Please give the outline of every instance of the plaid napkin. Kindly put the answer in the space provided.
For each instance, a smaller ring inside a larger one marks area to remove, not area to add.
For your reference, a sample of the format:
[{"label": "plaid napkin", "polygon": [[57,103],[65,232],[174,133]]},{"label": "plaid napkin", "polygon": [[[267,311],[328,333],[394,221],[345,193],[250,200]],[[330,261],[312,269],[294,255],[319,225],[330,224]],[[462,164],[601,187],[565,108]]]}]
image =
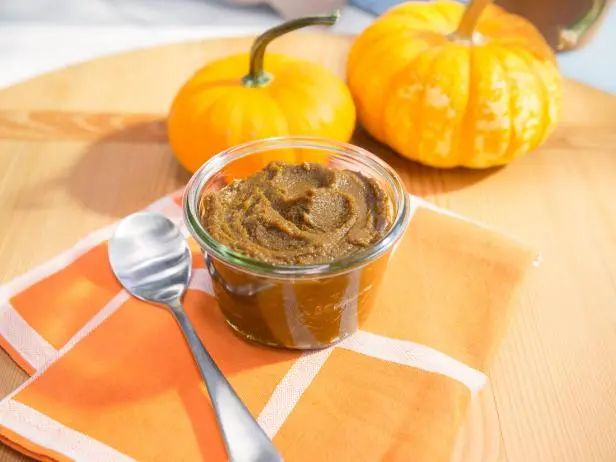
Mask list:
[{"label": "plaid napkin", "polygon": [[[183,302],[201,338],[242,399],[288,461],[341,460],[449,461],[456,436],[470,399],[486,383],[485,368],[491,352],[501,335],[514,293],[535,255],[513,240],[412,197],[413,218],[388,267],[375,308],[360,332],[331,348],[312,352],[278,350],[245,343],[226,326],[212,294],[211,282],[193,242],[194,275]],[[106,240],[114,229],[110,226],[89,236],[63,254],[0,288],[0,344],[32,378],[0,402],[0,441],[39,460],[150,461],[226,460],[225,454],[210,402],[188,349],[171,316],[164,309],[133,299],[118,285],[108,265]],[[149,207],[180,222],[181,210],[178,195],[163,198]]]}]

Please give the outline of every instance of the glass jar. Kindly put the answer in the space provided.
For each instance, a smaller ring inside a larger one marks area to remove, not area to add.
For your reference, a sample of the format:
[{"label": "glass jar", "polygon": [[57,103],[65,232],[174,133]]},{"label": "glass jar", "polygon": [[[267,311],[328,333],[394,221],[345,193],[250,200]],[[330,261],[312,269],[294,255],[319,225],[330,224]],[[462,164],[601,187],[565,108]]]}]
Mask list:
[{"label": "glass jar", "polygon": [[[250,142],[226,150],[208,160],[189,181],[184,196],[184,218],[189,231],[202,249],[207,269],[211,275],[216,299],[228,324],[243,337],[270,346],[300,349],[311,349],[325,347],[346,337],[356,331],[375,303],[379,284],[392,251],[405,230],[409,219],[409,200],[399,176],[393,169],[376,156],[357,146],[318,138],[298,137],[278,137]],[[299,265],[282,265],[266,263],[243,255],[216,241],[206,230],[199,219],[201,198],[205,193],[217,191],[236,179],[245,177],[263,168],[271,161],[302,162],[317,162],[331,168],[353,170],[377,181],[390,198],[393,209],[393,222],[386,235],[377,242],[360,251],[328,263]]]}]

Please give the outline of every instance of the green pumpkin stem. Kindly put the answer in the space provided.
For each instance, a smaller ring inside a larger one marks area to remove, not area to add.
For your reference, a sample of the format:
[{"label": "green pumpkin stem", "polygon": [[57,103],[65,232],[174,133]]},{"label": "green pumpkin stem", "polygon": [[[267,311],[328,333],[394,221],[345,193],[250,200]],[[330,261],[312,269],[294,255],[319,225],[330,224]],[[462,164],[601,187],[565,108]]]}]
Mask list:
[{"label": "green pumpkin stem", "polygon": [[318,25],[325,25],[330,26],[336,23],[341,15],[337,10],[330,14],[298,18],[281,24],[268,30],[256,38],[251,48],[250,55],[250,63],[249,74],[243,78],[243,83],[247,86],[255,87],[267,84],[272,78],[263,69],[264,56],[266,48],[271,41],[278,37],[294,30],[309,26]]},{"label": "green pumpkin stem", "polygon": [[472,41],[473,33],[480,15],[483,11],[493,0],[471,0],[465,10],[457,29],[453,35],[457,39],[465,41]]},{"label": "green pumpkin stem", "polygon": [[585,14],[574,23],[559,30],[557,50],[562,51],[566,51],[575,48],[580,42],[582,37],[587,33],[600,17],[604,11],[607,5],[607,0],[593,0],[591,5]]}]

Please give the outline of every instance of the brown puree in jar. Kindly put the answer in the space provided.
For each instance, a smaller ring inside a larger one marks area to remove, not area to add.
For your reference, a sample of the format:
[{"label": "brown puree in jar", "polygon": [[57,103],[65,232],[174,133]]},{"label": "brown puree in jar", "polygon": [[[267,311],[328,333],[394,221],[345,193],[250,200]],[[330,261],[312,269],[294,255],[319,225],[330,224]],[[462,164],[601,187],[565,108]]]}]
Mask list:
[{"label": "brown puree in jar", "polygon": [[357,172],[330,168],[316,163],[290,164],[273,161],[265,168],[242,180],[236,180],[219,191],[205,194],[202,199],[200,210],[200,218],[206,230],[217,241],[246,256],[271,264],[308,264],[327,263],[355,253],[372,245],[386,234],[392,224],[392,206],[387,194],[377,182]]}]

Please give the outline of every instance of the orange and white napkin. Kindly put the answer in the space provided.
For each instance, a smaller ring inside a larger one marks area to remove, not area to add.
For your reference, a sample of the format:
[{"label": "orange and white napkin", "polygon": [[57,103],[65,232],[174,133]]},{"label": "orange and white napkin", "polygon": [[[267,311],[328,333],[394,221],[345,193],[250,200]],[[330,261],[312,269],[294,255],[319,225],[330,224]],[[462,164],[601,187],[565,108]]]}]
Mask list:
[{"label": "orange and white napkin", "polygon": [[[413,218],[391,261],[379,292],[378,303],[360,332],[331,348],[312,352],[277,350],[246,343],[233,334],[225,324],[214,299],[210,280],[194,244],[194,274],[184,302],[201,338],[242,399],[288,461],[448,461],[471,396],[485,385],[487,361],[501,336],[516,290],[536,255],[513,240],[413,197]],[[112,226],[90,235],[66,252],[0,288],[0,344],[32,378],[0,402],[0,440],[26,454],[44,461],[160,461],[225,460],[225,454],[210,402],[185,342],[171,316],[165,310],[131,298],[117,283],[108,265],[105,242],[113,230]],[[149,206],[179,222],[182,216],[178,197],[168,196]]]}]

